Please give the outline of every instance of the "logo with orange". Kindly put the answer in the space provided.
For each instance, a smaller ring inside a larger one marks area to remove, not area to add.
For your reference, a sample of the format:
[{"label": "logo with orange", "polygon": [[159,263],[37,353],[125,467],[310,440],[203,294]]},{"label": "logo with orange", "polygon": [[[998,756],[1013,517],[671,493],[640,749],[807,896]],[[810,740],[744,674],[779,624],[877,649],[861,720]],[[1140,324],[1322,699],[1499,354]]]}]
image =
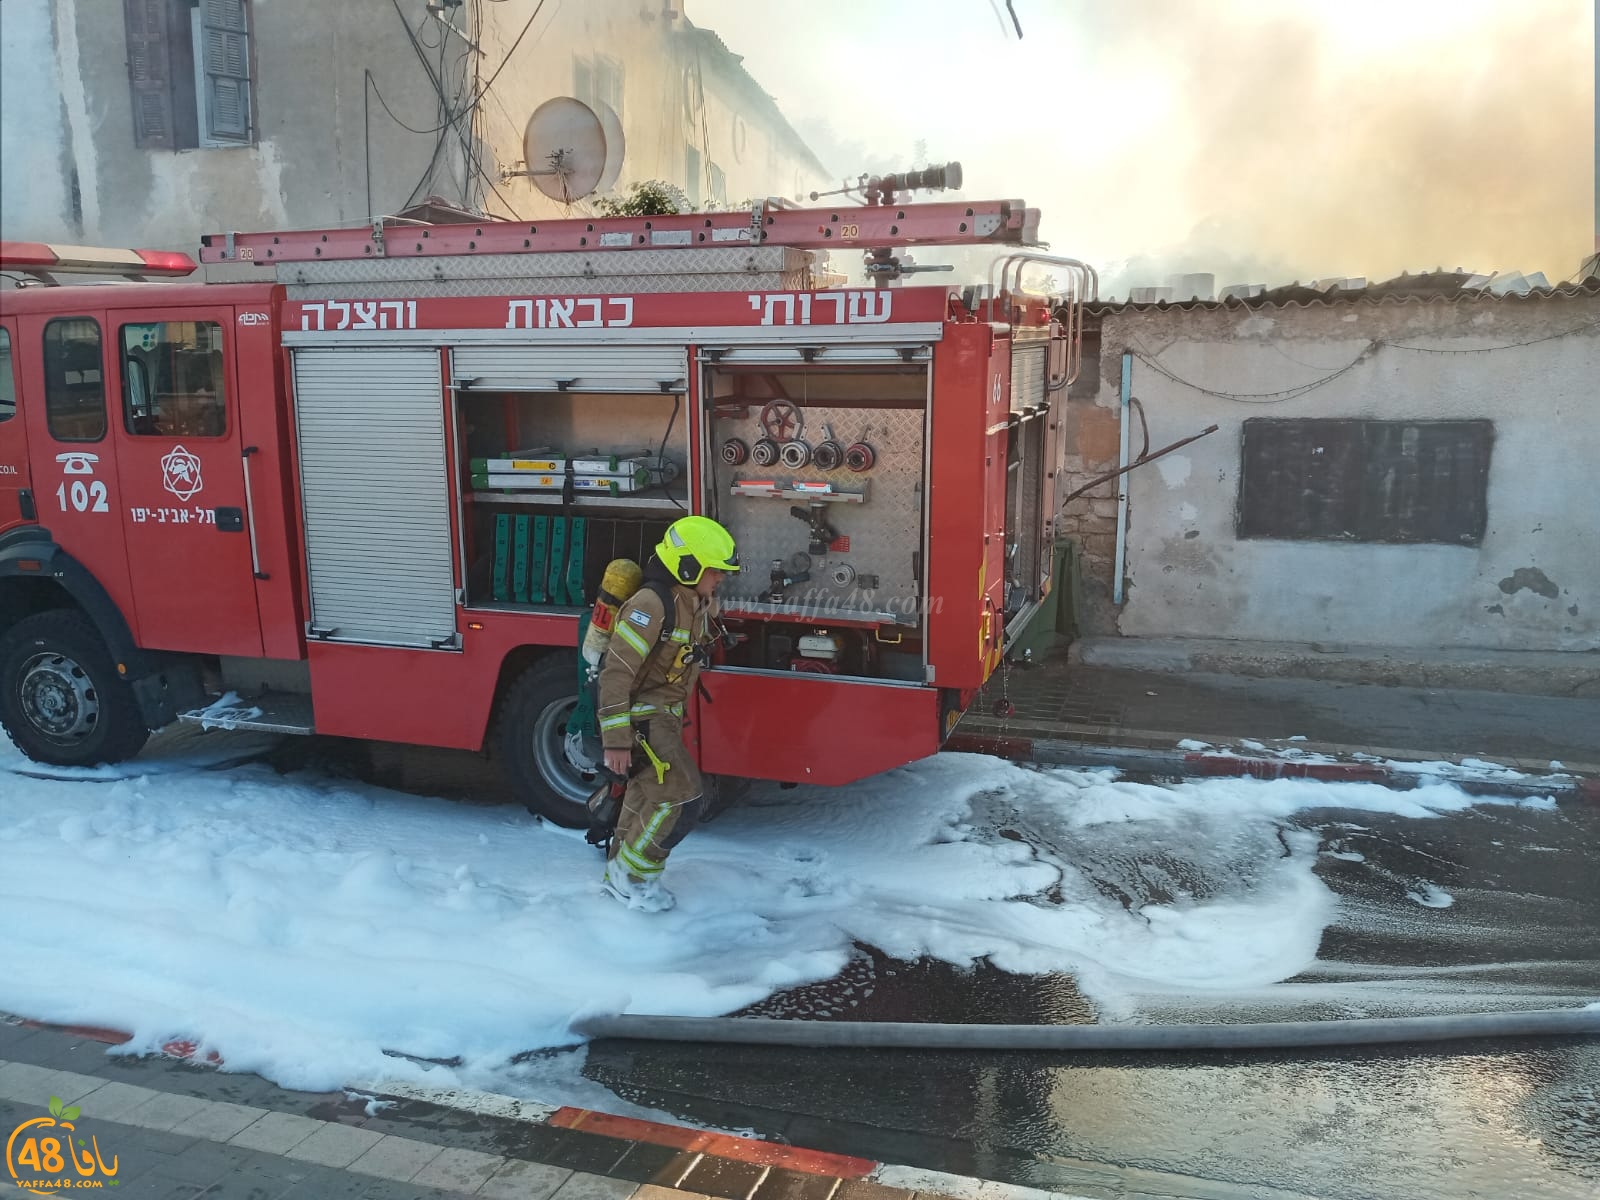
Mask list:
[{"label": "logo with orange", "polygon": [[113,1155],[108,1166],[93,1134],[86,1140],[78,1135],[75,1125],[81,1111],[78,1106],[65,1106],[59,1098],[52,1096],[49,1103],[49,1116],[24,1121],[13,1130],[6,1144],[6,1166],[13,1181],[18,1187],[36,1194],[47,1195],[67,1190],[117,1186],[118,1158]]}]

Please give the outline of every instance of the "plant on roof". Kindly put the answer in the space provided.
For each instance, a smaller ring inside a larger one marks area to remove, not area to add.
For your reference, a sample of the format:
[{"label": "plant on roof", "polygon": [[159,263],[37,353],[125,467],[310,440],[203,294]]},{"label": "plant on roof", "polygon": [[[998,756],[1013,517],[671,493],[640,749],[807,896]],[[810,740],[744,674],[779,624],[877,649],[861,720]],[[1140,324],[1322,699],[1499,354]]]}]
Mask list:
[{"label": "plant on roof", "polygon": [[625,217],[671,215],[691,211],[693,207],[685,193],[675,185],[659,180],[646,180],[633,184],[627,195],[620,197],[604,197],[597,200],[596,205],[602,216]]}]

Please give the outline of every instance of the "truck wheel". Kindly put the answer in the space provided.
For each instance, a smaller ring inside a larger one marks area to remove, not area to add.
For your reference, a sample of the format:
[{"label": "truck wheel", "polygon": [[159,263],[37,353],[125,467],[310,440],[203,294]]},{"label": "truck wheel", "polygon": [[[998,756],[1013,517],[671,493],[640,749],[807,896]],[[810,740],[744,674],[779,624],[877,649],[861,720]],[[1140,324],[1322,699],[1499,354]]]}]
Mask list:
[{"label": "truck wheel", "polygon": [[599,785],[594,763],[585,758],[578,747],[567,743],[566,724],[578,700],[577,664],[573,657],[560,652],[548,655],[529,667],[511,684],[505,696],[496,733],[495,751],[518,798],[533,812],[565,828],[587,828],[589,818],[586,801]]},{"label": "truck wheel", "polygon": [[85,766],[122,761],[137,754],[149,736],[131,686],[118,674],[97,630],[85,615],[74,610],[49,610],[25,618],[0,637],[0,723],[20,751],[34,761],[63,766]]}]

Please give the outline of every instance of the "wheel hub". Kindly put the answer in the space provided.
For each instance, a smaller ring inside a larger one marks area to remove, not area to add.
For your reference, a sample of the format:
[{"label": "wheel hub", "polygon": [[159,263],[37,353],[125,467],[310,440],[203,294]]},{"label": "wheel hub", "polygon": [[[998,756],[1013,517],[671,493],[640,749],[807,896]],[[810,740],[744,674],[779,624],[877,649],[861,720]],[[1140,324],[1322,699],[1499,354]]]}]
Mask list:
[{"label": "wheel hub", "polygon": [[552,703],[545,708],[535,723],[532,733],[534,754],[541,774],[554,790],[566,799],[577,802],[584,802],[596,786],[597,764],[584,754],[581,739],[567,733],[567,723],[576,705],[576,698]]},{"label": "wheel hub", "polygon": [[42,653],[28,660],[23,666],[19,690],[22,713],[40,732],[51,738],[78,740],[94,730],[99,712],[98,698],[91,679],[76,661],[58,653]]}]

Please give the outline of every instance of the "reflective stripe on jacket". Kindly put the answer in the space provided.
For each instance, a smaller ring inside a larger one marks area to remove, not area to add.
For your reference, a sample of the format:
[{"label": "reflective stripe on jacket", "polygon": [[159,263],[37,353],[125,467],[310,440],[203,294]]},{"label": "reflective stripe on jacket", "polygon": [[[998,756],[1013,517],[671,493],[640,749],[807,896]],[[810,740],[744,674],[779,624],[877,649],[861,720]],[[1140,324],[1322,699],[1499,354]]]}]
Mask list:
[{"label": "reflective stripe on jacket", "polygon": [[603,746],[607,749],[630,748],[633,743],[632,726],[635,720],[647,721],[657,711],[681,716],[699,669],[687,659],[692,648],[711,643],[711,619],[716,613],[715,602],[702,599],[690,589],[675,585],[672,590],[674,610],[670,627],[661,598],[650,588],[641,587],[620,609],[599,678],[598,716]]}]

